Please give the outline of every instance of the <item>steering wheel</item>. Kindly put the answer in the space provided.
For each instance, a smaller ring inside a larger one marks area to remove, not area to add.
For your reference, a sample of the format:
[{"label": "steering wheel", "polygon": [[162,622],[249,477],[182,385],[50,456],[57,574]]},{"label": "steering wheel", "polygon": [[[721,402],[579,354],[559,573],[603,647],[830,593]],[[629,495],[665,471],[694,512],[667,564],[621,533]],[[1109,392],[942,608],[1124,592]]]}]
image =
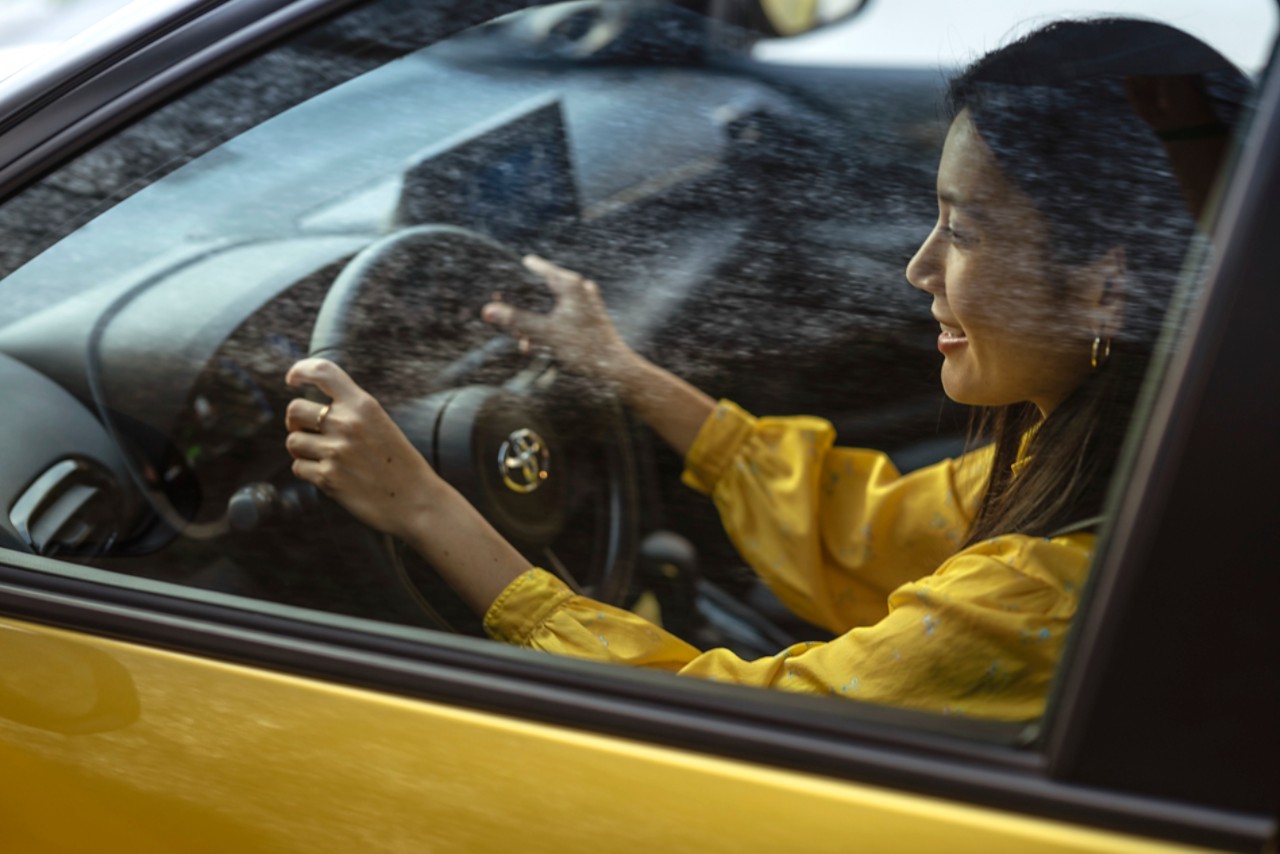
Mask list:
[{"label": "steering wheel", "polygon": [[[474,231],[444,224],[404,228],[366,247],[336,276],[318,313],[311,336],[310,355],[336,361],[377,398],[429,463],[532,563],[558,575],[573,588],[606,602],[619,602],[626,593],[638,540],[636,469],[629,421],[615,396],[563,372],[548,355],[523,356],[509,337],[498,334],[479,318],[480,309],[496,290],[512,303],[544,309],[551,299],[543,283],[526,270],[512,250]],[[430,566],[407,549],[368,528],[356,550],[394,576],[435,626],[456,631],[480,631],[479,623]],[[345,514],[334,501],[322,501],[328,519]]]}]

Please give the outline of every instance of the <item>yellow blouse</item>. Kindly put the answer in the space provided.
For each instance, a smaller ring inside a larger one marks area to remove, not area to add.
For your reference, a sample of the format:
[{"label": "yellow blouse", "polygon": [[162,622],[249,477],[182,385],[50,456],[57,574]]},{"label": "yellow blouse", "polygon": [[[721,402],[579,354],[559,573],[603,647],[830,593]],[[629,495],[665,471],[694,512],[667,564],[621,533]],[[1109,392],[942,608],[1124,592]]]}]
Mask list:
[{"label": "yellow blouse", "polygon": [[1004,719],[1030,719],[1041,713],[1090,562],[1095,536],[1085,532],[1050,538],[1005,534],[958,551],[992,462],[987,448],[901,476],[883,453],[834,447],[834,428],[816,417],[756,418],[723,400],[702,428],[686,460],[685,482],[713,497],[727,531],[742,556],[792,611],[838,635],[833,641],[800,643],[769,657],[746,662],[724,648],[703,652],[636,615],[577,595],[551,574],[535,568],[511,582],[486,613],[485,628],[497,640],[576,657],[668,670],[690,676],[810,693],[829,694],[918,709]]}]

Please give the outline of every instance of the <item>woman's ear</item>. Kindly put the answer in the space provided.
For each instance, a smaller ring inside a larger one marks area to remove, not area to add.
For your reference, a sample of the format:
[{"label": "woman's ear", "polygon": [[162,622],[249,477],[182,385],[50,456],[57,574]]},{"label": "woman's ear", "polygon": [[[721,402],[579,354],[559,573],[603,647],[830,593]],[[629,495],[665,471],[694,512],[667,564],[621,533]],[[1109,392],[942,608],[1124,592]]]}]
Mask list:
[{"label": "woman's ear", "polygon": [[1114,246],[1080,270],[1081,279],[1077,290],[1090,325],[1086,331],[1091,335],[1107,339],[1118,333],[1123,324],[1123,315],[1126,298],[1127,264],[1124,246]]}]

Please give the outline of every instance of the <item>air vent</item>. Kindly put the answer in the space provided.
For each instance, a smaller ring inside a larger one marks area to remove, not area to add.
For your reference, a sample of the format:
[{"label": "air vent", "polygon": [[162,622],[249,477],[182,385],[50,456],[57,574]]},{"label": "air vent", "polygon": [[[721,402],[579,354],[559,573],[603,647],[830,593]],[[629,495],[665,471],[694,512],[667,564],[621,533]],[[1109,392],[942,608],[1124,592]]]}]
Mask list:
[{"label": "air vent", "polygon": [[117,509],[119,499],[114,479],[102,466],[83,459],[65,459],[53,465],[32,483],[14,504],[10,513],[10,520],[20,537],[38,555],[84,556],[103,553],[114,542],[119,532]]}]

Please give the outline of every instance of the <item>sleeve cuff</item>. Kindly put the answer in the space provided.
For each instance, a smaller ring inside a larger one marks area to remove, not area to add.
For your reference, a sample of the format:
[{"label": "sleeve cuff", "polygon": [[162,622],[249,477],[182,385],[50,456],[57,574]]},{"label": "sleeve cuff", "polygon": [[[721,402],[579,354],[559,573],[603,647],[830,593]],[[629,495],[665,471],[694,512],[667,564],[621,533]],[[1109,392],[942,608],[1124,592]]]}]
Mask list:
[{"label": "sleeve cuff", "polygon": [[720,479],[738,455],[743,444],[754,432],[756,419],[731,401],[721,399],[713,412],[702,425],[687,455],[682,479],[685,484],[703,493],[711,493]]},{"label": "sleeve cuff", "polygon": [[534,568],[520,575],[503,590],[490,606],[484,617],[484,628],[493,639],[514,645],[525,646],[532,635],[554,612],[575,595],[564,582],[542,569]]}]

